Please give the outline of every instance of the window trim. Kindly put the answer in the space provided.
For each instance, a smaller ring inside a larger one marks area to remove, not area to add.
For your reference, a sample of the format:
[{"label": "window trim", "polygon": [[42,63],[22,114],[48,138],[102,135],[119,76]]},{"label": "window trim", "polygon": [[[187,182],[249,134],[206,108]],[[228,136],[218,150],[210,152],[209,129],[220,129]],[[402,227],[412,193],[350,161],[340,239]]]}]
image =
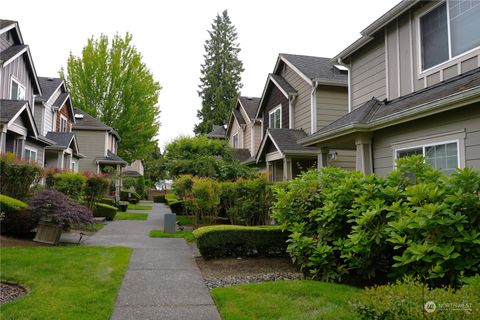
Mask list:
[{"label": "window trim", "polygon": [[[66,117],[62,114],[60,114],[60,121],[59,132],[68,132],[68,121],[67,117]],[[62,120],[66,121],[65,122],[65,131],[62,130]]]},{"label": "window trim", "polygon": [[282,128],[282,106],[281,104],[269,111],[268,115],[269,123],[269,128],[274,128],[270,122],[270,118],[271,114],[272,114],[278,111],[279,109],[280,120],[280,124],[279,128]]},{"label": "window trim", "polygon": [[[479,50],[480,46],[475,47],[469,50],[455,56],[452,56],[451,39],[450,23],[449,0],[443,0],[436,3],[426,10],[417,15],[415,20],[417,32],[417,50],[418,54],[417,65],[419,72],[419,78],[430,75],[433,70],[437,71],[441,67],[452,62],[472,53]],[[449,59],[445,61],[431,67],[427,69],[423,70],[422,61],[422,53],[421,32],[421,28],[420,19],[424,16],[444,3],[446,4],[447,18],[447,25],[448,51]]]},{"label": "window trim", "polygon": [[[11,75],[10,92],[10,98],[12,98],[13,82],[15,82],[19,87],[23,88],[25,96],[24,99],[26,99],[26,88],[20,81],[16,79],[12,76]],[[14,100],[21,100],[18,97],[18,93],[17,91],[17,95],[16,99],[11,99]]]},{"label": "window trim", "polygon": [[[233,134],[232,137],[232,146],[235,150],[235,148],[239,148],[238,141],[239,143],[239,136],[238,132],[237,132]],[[237,138],[237,145],[235,145],[235,138]]]},{"label": "window trim", "polygon": [[34,148],[35,147],[25,146],[24,149],[24,156],[26,159],[25,155],[27,151],[32,152],[36,153],[35,154],[35,161],[32,161],[30,157],[29,157],[28,161],[30,162],[34,162],[37,163],[38,161],[38,149]]}]

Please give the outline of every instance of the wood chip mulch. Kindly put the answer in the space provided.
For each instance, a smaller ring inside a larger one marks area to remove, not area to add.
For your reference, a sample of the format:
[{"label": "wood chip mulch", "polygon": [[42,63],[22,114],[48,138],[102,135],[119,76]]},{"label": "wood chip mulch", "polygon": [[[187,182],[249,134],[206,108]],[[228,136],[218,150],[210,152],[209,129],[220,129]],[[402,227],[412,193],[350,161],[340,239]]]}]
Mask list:
[{"label": "wood chip mulch", "polygon": [[27,293],[26,289],[18,285],[9,283],[5,283],[1,282],[0,285],[0,304],[4,304],[21,296]]}]

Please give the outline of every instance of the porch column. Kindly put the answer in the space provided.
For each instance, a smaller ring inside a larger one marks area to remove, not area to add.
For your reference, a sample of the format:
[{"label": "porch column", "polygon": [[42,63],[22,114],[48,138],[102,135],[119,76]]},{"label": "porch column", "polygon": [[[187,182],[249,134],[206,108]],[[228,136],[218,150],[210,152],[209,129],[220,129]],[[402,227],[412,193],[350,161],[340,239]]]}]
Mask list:
[{"label": "porch column", "polygon": [[0,154],[4,154],[6,149],[6,136],[7,128],[6,126],[2,126],[1,128],[0,135]]},{"label": "porch column", "polygon": [[328,159],[329,149],[327,148],[320,148],[320,151],[317,156],[317,168],[320,169],[328,166]]},{"label": "porch column", "polygon": [[62,171],[64,168],[64,152],[59,152],[57,155],[57,168],[61,169]]},{"label": "porch column", "polygon": [[283,160],[283,181],[288,181],[292,179],[292,162],[290,158],[286,157]]},{"label": "porch column", "polygon": [[273,182],[273,175],[271,162],[266,161],[268,162],[266,162],[266,167],[268,180],[269,182]]},{"label": "porch column", "polygon": [[121,180],[120,169],[120,165],[117,165],[116,168],[116,176],[117,176],[115,184],[115,198],[118,202],[120,200],[121,182],[122,178]]},{"label": "porch column", "polygon": [[25,143],[26,137],[22,136],[16,139],[17,142],[16,147],[16,154],[18,158],[23,159],[25,158]]},{"label": "porch column", "polygon": [[71,154],[67,154],[67,157],[65,165],[65,169],[71,170],[72,159],[72,155]]},{"label": "porch column", "polygon": [[373,173],[373,157],[372,150],[371,135],[361,135],[356,137],[355,141],[356,147],[356,170],[361,172],[367,174]]}]

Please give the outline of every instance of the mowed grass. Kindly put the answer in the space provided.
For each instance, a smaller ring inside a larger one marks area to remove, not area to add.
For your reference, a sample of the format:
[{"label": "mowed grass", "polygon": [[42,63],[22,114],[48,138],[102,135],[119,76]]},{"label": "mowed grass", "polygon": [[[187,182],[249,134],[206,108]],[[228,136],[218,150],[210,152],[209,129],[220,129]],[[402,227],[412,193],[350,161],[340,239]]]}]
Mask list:
[{"label": "mowed grass", "polygon": [[22,247],[2,248],[1,253],[1,269],[0,278],[4,281],[18,283],[27,288],[28,294],[18,299],[1,306],[1,320],[42,319],[49,319],[102,320],[109,319],[114,307],[117,295],[127,268],[131,253],[131,248],[113,247],[84,247],[72,246],[70,247]]},{"label": "mowed grass", "polygon": [[148,216],[148,214],[146,213],[142,213],[124,212],[117,212],[116,217],[115,215],[115,220],[147,220]]},{"label": "mowed grass", "polygon": [[192,230],[189,230],[177,231],[174,233],[165,233],[164,231],[160,230],[152,230],[149,232],[149,236],[153,238],[184,238],[185,240],[190,242],[195,240],[194,236],[192,234]]},{"label": "mowed grass", "polygon": [[[193,225],[195,217],[190,215],[176,215],[176,219],[179,224],[182,225]],[[204,221],[200,219],[197,223],[199,224],[203,224],[204,222]]]},{"label": "mowed grass", "polygon": [[306,280],[267,282],[219,288],[215,288],[211,292],[222,318],[226,320],[248,320],[252,319],[273,320],[280,319],[284,320],[343,319],[355,319],[355,314],[349,303],[361,289],[343,285]]},{"label": "mowed grass", "polygon": [[132,204],[128,204],[128,210],[152,210],[152,206],[144,205]]}]

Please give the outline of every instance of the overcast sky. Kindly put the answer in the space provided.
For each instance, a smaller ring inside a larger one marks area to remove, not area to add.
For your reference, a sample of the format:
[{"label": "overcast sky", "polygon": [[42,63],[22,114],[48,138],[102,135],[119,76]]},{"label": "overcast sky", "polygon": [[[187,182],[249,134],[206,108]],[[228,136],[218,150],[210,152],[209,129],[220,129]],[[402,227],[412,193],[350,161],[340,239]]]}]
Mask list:
[{"label": "overcast sky", "polygon": [[158,138],[161,147],[177,135],[192,135],[193,125],[198,122],[196,114],[201,105],[197,92],[204,51],[203,46],[216,14],[227,9],[233,23],[237,29],[241,49],[240,58],[243,62],[245,70],[242,76],[243,88],[241,94],[248,96],[260,96],[268,73],[273,71],[278,53],[288,53],[327,57],[334,56],[358,38],[362,30],[400,1],[398,0],[338,0],[334,1],[318,0],[235,0],[159,1],[137,0],[133,1],[93,0],[74,1],[54,0],[17,0],[15,1],[2,1],[0,19],[18,20],[24,40],[30,47],[38,76],[58,76],[59,69],[65,65],[70,51],[78,56],[90,36],[122,34],[129,32],[133,34],[133,41],[143,56],[144,61],[163,88],[160,93],[161,125]]}]

